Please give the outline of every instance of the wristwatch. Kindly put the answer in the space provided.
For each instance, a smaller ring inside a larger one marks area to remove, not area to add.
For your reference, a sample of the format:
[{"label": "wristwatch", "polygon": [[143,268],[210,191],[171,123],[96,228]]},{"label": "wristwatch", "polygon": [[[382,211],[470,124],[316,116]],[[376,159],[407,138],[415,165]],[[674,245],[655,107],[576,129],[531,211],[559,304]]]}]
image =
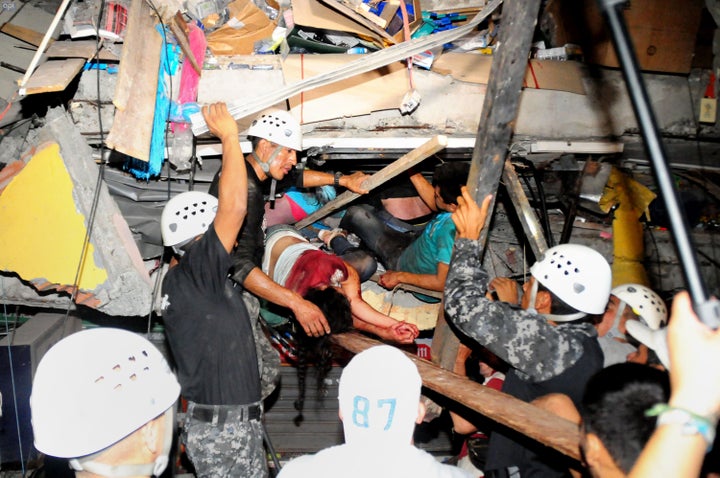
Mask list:
[{"label": "wristwatch", "polygon": [[339,187],[340,185],[340,178],[344,175],[340,172],[335,172],[334,175],[334,181],[333,183],[335,187]]}]

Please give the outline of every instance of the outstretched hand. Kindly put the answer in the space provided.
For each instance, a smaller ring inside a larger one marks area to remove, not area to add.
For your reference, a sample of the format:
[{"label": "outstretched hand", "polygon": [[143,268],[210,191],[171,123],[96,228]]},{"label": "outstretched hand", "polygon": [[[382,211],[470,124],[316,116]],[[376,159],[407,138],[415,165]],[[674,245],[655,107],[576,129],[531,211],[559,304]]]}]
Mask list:
[{"label": "outstretched hand", "polygon": [[230,139],[238,140],[238,127],[236,121],[230,114],[225,103],[220,102],[209,105],[203,106],[202,111],[203,116],[210,132],[223,141]]},{"label": "outstretched hand", "polygon": [[465,185],[461,189],[461,195],[457,198],[458,206],[451,216],[456,228],[457,234],[456,238],[464,238],[476,240],[480,237],[480,233],[486,221],[490,204],[492,199],[492,195],[487,195],[480,206],[476,203]]},{"label": "outstretched hand", "polygon": [[413,343],[419,334],[418,326],[404,322],[399,322],[389,327],[390,337],[384,337],[398,343],[405,344]]}]

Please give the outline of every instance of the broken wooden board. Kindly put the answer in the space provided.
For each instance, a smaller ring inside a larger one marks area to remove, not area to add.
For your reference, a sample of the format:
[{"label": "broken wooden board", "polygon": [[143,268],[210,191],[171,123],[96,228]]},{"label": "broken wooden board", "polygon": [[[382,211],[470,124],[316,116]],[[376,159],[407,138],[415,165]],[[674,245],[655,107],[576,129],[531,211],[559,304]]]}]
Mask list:
[{"label": "broken wooden board", "polygon": [[31,29],[10,23],[5,23],[0,29],[1,32],[24,42],[38,47],[42,42],[44,34]]},{"label": "broken wooden board", "polygon": [[149,5],[143,0],[133,0],[128,15],[128,24],[122,52],[118,79],[113,102],[117,109],[113,126],[106,140],[107,146],[132,157],[144,161],[149,161],[159,70],[162,39],[155,29],[155,18]]},{"label": "broken wooden board", "polygon": [[[92,40],[83,40],[81,41],[57,41],[52,43],[45,53],[48,58],[82,58],[89,60],[94,58],[97,47],[96,41]],[[98,59],[102,61],[118,61],[119,59],[115,54],[102,47],[98,53]]]},{"label": "broken wooden board", "polygon": [[[437,135],[419,147],[411,151],[375,173],[363,182],[362,187],[369,191],[381,185],[410,168],[418,164],[423,160],[446,147],[448,139],[445,135]],[[338,196],[334,199],[326,204],[321,208],[295,224],[295,228],[299,230],[337,210],[360,196],[361,195],[350,191],[346,191]]]},{"label": "broken wooden board", "polygon": [[[554,414],[509,395],[484,386],[464,377],[446,370],[407,352],[403,352],[413,361],[418,368],[424,386],[445,396],[482,414],[570,457],[579,460],[580,456],[579,444],[580,440],[580,433],[577,425]],[[339,334],[333,334],[331,340],[353,353],[357,353],[382,343],[354,332]]]},{"label": "broken wooden board", "polygon": [[60,91],[64,90],[80,71],[85,64],[85,60],[80,58],[72,58],[65,60],[53,60],[47,61],[41,64],[30,77],[24,88],[24,94],[29,95],[33,94]]}]

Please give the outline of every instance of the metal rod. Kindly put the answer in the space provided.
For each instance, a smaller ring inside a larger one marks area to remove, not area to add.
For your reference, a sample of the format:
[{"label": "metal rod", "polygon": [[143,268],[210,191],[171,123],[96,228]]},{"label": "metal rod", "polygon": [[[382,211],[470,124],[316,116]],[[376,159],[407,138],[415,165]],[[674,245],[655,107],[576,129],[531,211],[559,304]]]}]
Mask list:
[{"label": "metal rod", "polygon": [[598,0],[599,6],[608,25],[617,56],[649,158],[651,159],[656,179],[666,206],[677,251],[688,288],[695,310],[701,320],[712,328],[720,327],[720,303],[716,300],[709,301],[704,282],[698,265],[684,212],[680,208],[677,192],[668,165],[663,144],[660,139],[657,124],[640,71],[631,38],[620,9],[623,2],[619,0]]}]

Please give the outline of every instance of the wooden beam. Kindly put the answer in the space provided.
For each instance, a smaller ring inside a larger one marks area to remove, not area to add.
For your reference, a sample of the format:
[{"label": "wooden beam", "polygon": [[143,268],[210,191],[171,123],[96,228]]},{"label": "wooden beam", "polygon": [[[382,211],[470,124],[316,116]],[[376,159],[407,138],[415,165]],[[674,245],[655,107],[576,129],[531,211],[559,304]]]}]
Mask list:
[{"label": "wooden beam", "polygon": [[170,29],[175,36],[179,45],[185,56],[191,64],[196,73],[201,76],[202,74],[202,69],[198,63],[193,53],[189,43],[189,39],[187,33],[187,26],[184,21],[180,12],[177,12],[177,14],[173,16],[170,22]]},{"label": "wooden beam", "polygon": [[[363,184],[364,188],[370,191],[383,184],[401,173],[414,166],[433,154],[443,149],[447,146],[447,137],[444,135],[437,135],[422,145],[399,158],[392,163],[386,166],[369,177]],[[361,195],[350,191],[346,191],[322,207],[322,208],[296,223],[295,228],[299,230],[337,210],[360,196]]]},{"label": "wooden beam", "polygon": [[[580,435],[577,425],[552,413],[506,394],[481,385],[467,378],[443,369],[410,353],[404,352],[416,365],[422,378],[424,386],[476,411],[493,420],[517,431],[576,460],[580,459],[579,447]],[[353,353],[358,353],[366,349],[382,343],[355,332],[334,334],[331,340]]]},{"label": "wooden beam", "polygon": [[514,168],[509,158],[505,162],[503,173],[503,182],[510,198],[516,210],[526,237],[536,258],[541,257],[548,247],[536,214],[531,207]]},{"label": "wooden beam", "polygon": [[[503,172],[507,150],[517,115],[521,91],[536,20],[539,12],[540,0],[507,0],[504,4],[502,16],[503,27],[499,31],[499,43],[503,48],[498,48],[494,54],[474,147],[470,172],[467,183],[468,189],[479,204],[487,194],[493,194],[493,200],[489,211],[493,211],[499,181]],[[480,241],[483,247],[486,243],[489,225],[489,220],[481,232]],[[449,339],[442,346],[453,348],[456,352],[460,341]],[[455,354],[444,351],[432,352],[443,357],[451,357]],[[440,363],[445,369],[452,369],[454,361]]]},{"label": "wooden beam", "polygon": [[106,139],[107,146],[137,159],[149,161],[159,70],[162,39],[155,29],[155,18],[149,4],[144,0],[132,0],[128,13],[128,22],[113,103],[117,108],[113,125]]}]

